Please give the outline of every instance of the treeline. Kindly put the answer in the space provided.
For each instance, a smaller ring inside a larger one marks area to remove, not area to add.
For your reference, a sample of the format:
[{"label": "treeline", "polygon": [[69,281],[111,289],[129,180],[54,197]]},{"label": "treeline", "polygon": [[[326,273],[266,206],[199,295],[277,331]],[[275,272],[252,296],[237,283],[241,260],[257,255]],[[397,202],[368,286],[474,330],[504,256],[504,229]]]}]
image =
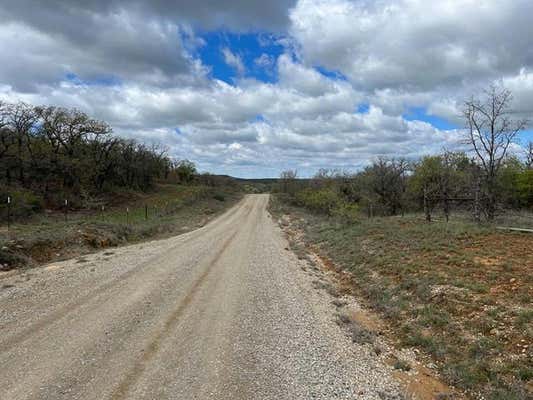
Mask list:
[{"label": "treeline", "polygon": [[[304,180],[297,179],[296,171],[282,172],[277,190],[285,195],[286,200],[315,212],[343,218],[356,220],[362,216],[391,216],[416,211],[424,211],[427,220],[431,220],[432,213],[440,210],[447,219],[454,209],[471,212],[475,220],[489,219],[488,189],[482,180],[483,172],[476,160],[468,157],[464,152],[445,152],[439,155],[426,157],[414,162],[398,159],[379,158],[359,173],[349,173],[336,170],[320,169],[312,179]],[[533,208],[533,163],[522,161],[515,157],[508,157],[502,164],[495,181],[496,205],[496,213],[508,209]]]},{"label": "treeline", "polygon": [[523,158],[511,155],[508,150],[511,144],[515,142],[518,134],[528,126],[528,120],[512,118],[515,114],[510,108],[512,96],[510,91],[502,87],[490,86],[479,99],[473,98],[464,104],[463,114],[467,127],[464,131],[465,142],[471,146],[473,156],[469,158],[465,152],[445,152],[436,156],[428,156],[412,163],[402,159],[379,158],[358,174],[349,174],[333,170],[320,170],[311,181],[296,180],[296,171],[286,171],[281,174],[279,190],[287,195],[289,200],[314,211],[330,215],[338,214],[346,218],[357,218],[363,209],[370,215],[395,215],[408,211],[423,210],[428,221],[436,208],[440,206],[447,220],[453,208],[469,209],[476,221],[487,220],[492,221],[500,210],[507,208],[533,208],[533,143],[529,142]]},{"label": "treeline", "polygon": [[172,177],[176,180],[190,181],[196,172],[194,165],[186,162],[173,162],[166,154],[165,150],[157,146],[149,146],[134,140],[121,138],[112,134],[112,130],[107,123],[92,118],[78,110],[52,106],[38,107],[23,103],[12,104],[0,103],[0,196],[3,204],[8,195],[17,197],[18,203],[34,209],[46,206],[52,208],[61,206],[66,198],[74,206],[82,204],[86,199],[119,189],[127,189],[145,191],[152,188],[157,179]]}]

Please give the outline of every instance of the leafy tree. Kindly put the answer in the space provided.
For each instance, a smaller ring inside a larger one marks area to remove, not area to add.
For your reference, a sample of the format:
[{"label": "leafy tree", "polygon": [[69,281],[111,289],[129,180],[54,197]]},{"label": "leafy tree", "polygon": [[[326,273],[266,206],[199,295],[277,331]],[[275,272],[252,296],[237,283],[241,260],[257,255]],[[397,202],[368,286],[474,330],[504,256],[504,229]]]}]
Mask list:
[{"label": "leafy tree", "polygon": [[409,181],[410,190],[418,200],[422,202],[427,222],[431,220],[431,212],[437,204],[442,204],[442,206],[446,220],[448,221],[451,210],[451,203],[454,201],[465,201],[469,196],[469,189],[467,172],[471,167],[471,163],[467,156],[461,152],[452,152],[446,151],[438,156],[427,156],[415,164],[413,174]]},{"label": "leafy tree", "polygon": [[410,185],[411,189],[418,198],[422,199],[425,217],[428,222],[431,222],[431,213],[436,204],[440,201],[443,194],[443,186],[446,173],[442,156],[427,156],[417,163],[415,164],[413,177],[410,181]]},{"label": "leafy tree", "polygon": [[523,206],[528,208],[533,209],[533,169],[526,169],[516,177],[517,190],[520,197],[521,203]]},{"label": "leafy tree", "polygon": [[172,166],[165,151],[155,146],[150,147],[133,141],[113,136],[111,128],[104,122],[92,118],[78,110],[51,106],[36,107],[23,103],[12,104],[0,103],[0,188],[3,193],[11,192],[30,193],[37,198],[44,198],[48,206],[59,205],[67,195],[73,205],[86,195],[99,195],[102,191],[120,187],[138,190],[147,190],[153,186],[155,180],[166,175]]},{"label": "leafy tree", "polygon": [[187,183],[191,183],[197,173],[196,167],[194,163],[188,160],[180,160],[175,164],[174,168],[179,178],[180,182]]},{"label": "leafy tree", "polygon": [[521,175],[525,170],[524,164],[516,157],[507,157],[502,163],[502,165],[498,173],[497,180],[497,189],[501,203],[504,205],[514,208],[519,208],[521,205],[521,196],[518,182]]},{"label": "leafy tree", "polygon": [[407,178],[410,167],[408,161],[401,159],[389,159],[380,157],[370,166],[365,169],[362,174],[363,184],[365,188],[367,198],[372,202],[376,202],[385,214],[394,215],[405,208],[405,196],[407,184]]}]

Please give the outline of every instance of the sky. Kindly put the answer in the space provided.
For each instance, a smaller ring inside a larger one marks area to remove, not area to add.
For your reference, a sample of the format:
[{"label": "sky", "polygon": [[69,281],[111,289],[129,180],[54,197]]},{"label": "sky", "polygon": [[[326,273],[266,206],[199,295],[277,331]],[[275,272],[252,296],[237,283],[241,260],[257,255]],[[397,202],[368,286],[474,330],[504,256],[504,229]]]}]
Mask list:
[{"label": "sky", "polygon": [[[0,100],[74,107],[111,124],[115,134],[165,145],[171,157],[193,160],[200,170],[242,177],[277,177],[282,169],[297,169],[300,176],[311,176],[319,168],[359,170],[378,156],[415,158],[449,149],[464,149],[461,110],[465,100],[492,84],[503,85],[513,92],[513,108],[517,116],[533,119],[533,2],[529,0],[205,0],[46,0],[0,0]],[[532,131],[523,133],[512,149],[519,154],[521,145],[533,138]]]}]

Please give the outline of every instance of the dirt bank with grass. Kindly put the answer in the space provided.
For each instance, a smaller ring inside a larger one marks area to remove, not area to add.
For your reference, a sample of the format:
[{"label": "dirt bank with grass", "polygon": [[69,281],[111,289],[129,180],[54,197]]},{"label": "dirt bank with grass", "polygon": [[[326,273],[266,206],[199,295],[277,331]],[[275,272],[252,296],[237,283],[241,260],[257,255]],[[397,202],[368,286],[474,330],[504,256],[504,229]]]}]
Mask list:
[{"label": "dirt bank with grass", "polygon": [[105,207],[98,210],[73,210],[66,215],[59,211],[45,213],[35,216],[27,221],[10,226],[9,231],[6,226],[0,226],[0,271],[6,271],[17,268],[34,266],[55,260],[70,258],[104,248],[113,247],[144,240],[162,238],[189,231],[204,225],[210,220],[235,204],[243,195],[239,186],[213,187],[202,185],[189,185],[161,184],[153,191],[148,193],[130,192],[117,196]]},{"label": "dirt bank with grass", "polygon": [[420,358],[437,371],[445,381],[461,389],[472,398],[499,399],[528,399],[533,395],[532,387],[533,367],[532,361],[533,311],[531,300],[533,296],[533,235],[527,233],[503,232],[488,226],[482,227],[457,219],[446,222],[424,223],[421,216],[379,218],[347,224],[336,219],[313,215],[300,208],[291,207],[274,200],[270,208],[298,238],[294,243],[303,252],[319,254],[323,260],[343,272],[342,287],[385,320],[398,347],[416,349]]}]

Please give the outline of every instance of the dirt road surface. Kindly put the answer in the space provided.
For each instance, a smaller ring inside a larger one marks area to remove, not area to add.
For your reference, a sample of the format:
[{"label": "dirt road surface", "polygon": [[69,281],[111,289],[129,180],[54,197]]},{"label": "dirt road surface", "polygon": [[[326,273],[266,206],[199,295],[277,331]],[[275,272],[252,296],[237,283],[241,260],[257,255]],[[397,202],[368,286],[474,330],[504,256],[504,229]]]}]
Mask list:
[{"label": "dirt road surface", "polygon": [[309,275],[302,270],[302,262],[287,247],[286,239],[267,211],[268,195],[250,195],[223,215],[200,229],[173,238],[119,248],[2,277],[0,283],[0,399],[316,399],[397,399],[398,389],[387,368],[374,358],[371,350],[353,344],[336,324],[330,301],[314,289]]}]

